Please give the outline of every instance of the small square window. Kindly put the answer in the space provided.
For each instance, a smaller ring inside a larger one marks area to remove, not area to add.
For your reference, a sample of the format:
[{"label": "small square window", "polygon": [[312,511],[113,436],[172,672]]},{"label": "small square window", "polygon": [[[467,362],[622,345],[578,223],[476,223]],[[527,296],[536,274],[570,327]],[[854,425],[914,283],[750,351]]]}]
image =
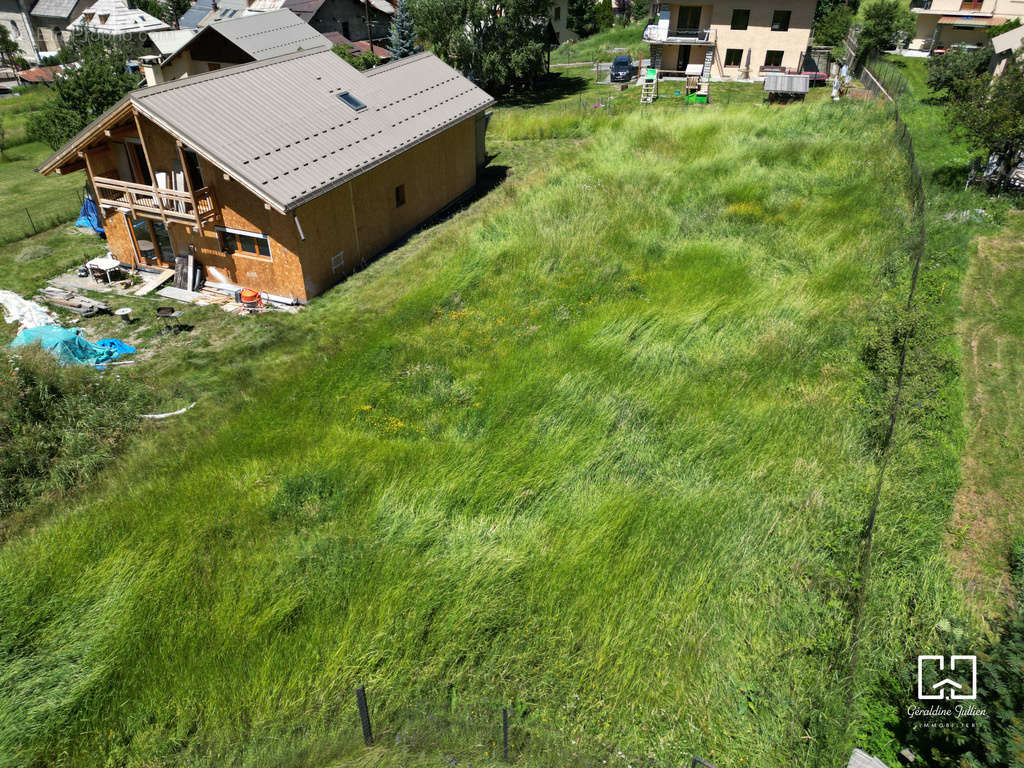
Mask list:
[{"label": "small square window", "polygon": [[732,13],[731,26],[731,30],[746,30],[749,24],[750,10],[748,9],[734,9]]},{"label": "small square window", "polygon": [[340,100],[355,111],[361,111],[367,108],[365,103],[349,92],[343,92],[337,95]]},{"label": "small square window", "polygon": [[730,67],[736,67],[741,66],[743,50],[741,49],[727,49],[725,56],[725,66]]},{"label": "small square window", "polygon": [[783,51],[779,51],[767,50],[765,58],[765,66],[770,67],[782,67]]},{"label": "small square window", "polygon": [[405,185],[400,185],[395,188],[395,201],[396,207],[400,207],[404,205],[406,201],[406,196]]},{"label": "small square window", "polygon": [[771,30],[774,31],[788,31],[789,29],[791,16],[791,11],[787,10],[775,10],[773,16]]}]

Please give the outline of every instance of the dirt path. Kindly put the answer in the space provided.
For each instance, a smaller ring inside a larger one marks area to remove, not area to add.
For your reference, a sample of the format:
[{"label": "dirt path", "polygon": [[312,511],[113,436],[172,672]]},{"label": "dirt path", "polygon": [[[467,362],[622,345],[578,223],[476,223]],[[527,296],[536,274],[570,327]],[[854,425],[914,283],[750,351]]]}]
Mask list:
[{"label": "dirt path", "polygon": [[962,484],[954,502],[954,513],[946,543],[951,560],[962,579],[965,591],[983,615],[999,614],[1010,596],[1007,557],[1010,541],[1024,534],[1024,211],[1013,214],[1006,228],[997,236],[979,239],[977,256],[972,259],[964,282],[960,331],[963,348],[967,442],[961,466]]}]

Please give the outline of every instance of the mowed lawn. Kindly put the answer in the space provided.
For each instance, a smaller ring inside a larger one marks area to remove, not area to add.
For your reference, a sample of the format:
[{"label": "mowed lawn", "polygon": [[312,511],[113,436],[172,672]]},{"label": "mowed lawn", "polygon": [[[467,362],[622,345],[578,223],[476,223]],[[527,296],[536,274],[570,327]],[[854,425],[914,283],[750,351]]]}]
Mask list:
[{"label": "mowed lawn", "polygon": [[[196,409],[149,432],[70,507],[0,549],[0,765],[407,764],[449,757],[477,765],[495,762],[500,706],[513,707],[513,753],[522,764],[682,764],[694,752],[721,765],[838,765],[848,754],[846,669],[859,535],[877,472],[866,423],[872,405],[862,353],[886,313],[907,295],[907,170],[888,119],[870,106],[823,104],[624,114],[544,159],[544,169],[517,175],[456,217],[416,237],[293,318],[287,344],[253,350],[256,381],[234,390],[230,371]],[[361,748],[352,690],[367,685],[380,747]]]}]

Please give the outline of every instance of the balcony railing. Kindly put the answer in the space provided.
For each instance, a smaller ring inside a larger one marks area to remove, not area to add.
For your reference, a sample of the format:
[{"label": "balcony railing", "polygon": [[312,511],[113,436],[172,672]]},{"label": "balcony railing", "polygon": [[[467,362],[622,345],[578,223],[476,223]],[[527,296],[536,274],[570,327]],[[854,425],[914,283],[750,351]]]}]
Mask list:
[{"label": "balcony railing", "polygon": [[663,29],[658,25],[650,25],[645,28],[643,36],[643,41],[652,43],[711,45],[715,44],[716,32],[712,29]]},{"label": "balcony railing", "polygon": [[101,206],[110,206],[125,209],[135,216],[199,226],[220,215],[212,188],[204,187],[191,193],[184,191],[162,188],[103,177],[94,177],[93,182]]}]

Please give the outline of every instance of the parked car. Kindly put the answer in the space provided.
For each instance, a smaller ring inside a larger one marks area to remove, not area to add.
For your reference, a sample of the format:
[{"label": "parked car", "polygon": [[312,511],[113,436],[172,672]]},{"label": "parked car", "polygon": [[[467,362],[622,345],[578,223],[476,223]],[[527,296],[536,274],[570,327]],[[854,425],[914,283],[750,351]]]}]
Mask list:
[{"label": "parked car", "polygon": [[630,55],[619,55],[612,61],[610,72],[610,78],[611,82],[627,82],[633,78],[634,74],[634,66]]}]

